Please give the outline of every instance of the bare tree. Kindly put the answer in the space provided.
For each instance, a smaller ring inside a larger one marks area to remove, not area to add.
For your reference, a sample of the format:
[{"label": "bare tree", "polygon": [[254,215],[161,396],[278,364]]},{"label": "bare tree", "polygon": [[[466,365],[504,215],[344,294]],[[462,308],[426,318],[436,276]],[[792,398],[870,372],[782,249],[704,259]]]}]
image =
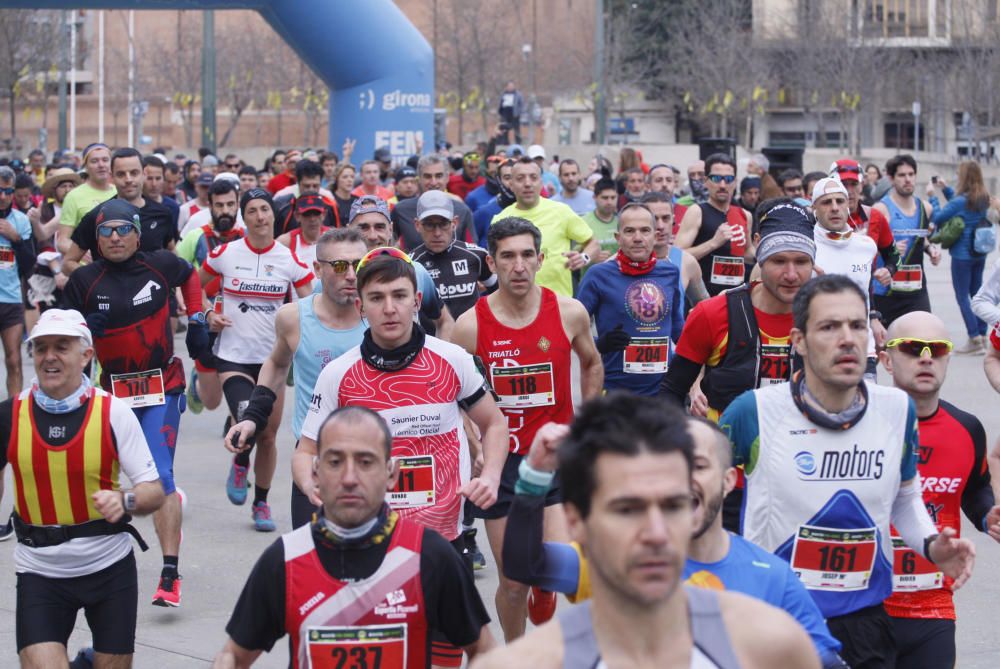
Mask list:
[{"label": "bare tree", "polygon": [[174,42],[169,49],[164,49],[158,57],[145,58],[139,62],[146,67],[143,71],[144,77],[157,83],[157,90],[166,90],[180,111],[184,124],[186,146],[194,146],[194,114],[200,101],[201,79],[201,33],[202,19],[201,12],[191,11],[176,11],[173,18],[175,26]]},{"label": "bare tree", "polygon": [[60,12],[32,10],[2,10],[0,14],[0,89],[8,98],[11,147],[17,149],[16,109],[18,100],[33,77],[44,76],[53,66],[60,53],[59,47],[62,43],[60,36],[63,26]]}]

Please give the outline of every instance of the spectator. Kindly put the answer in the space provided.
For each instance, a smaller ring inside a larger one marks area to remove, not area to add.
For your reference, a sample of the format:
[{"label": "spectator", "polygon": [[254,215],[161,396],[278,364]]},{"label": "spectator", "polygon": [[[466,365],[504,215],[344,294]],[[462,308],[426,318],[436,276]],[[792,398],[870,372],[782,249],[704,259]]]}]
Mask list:
[{"label": "spectator", "polygon": [[513,130],[514,143],[520,144],[521,140],[520,129],[520,121],[524,108],[524,100],[522,94],[517,90],[513,81],[508,81],[500,97],[498,112],[501,120],[500,129],[505,142],[510,144],[510,131]]}]

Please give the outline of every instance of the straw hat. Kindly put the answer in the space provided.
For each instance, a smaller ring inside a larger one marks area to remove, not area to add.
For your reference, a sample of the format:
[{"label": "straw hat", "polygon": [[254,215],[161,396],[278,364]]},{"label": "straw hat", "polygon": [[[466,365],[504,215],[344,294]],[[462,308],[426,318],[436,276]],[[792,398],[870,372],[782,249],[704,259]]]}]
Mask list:
[{"label": "straw hat", "polygon": [[78,174],[72,168],[58,168],[48,172],[46,179],[41,188],[42,195],[46,198],[54,198],[56,189],[60,183],[67,181],[71,182],[76,186],[80,184],[81,180]]}]

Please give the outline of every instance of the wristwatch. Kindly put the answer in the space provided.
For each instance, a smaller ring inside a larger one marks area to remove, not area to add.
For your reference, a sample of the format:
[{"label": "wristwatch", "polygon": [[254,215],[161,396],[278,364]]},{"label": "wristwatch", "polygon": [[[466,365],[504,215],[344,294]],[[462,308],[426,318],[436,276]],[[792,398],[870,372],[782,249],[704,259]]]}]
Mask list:
[{"label": "wristwatch", "polygon": [[870,310],[869,315],[869,320],[881,320],[883,316],[881,312],[877,310]]},{"label": "wristwatch", "polygon": [[201,325],[204,325],[206,322],[206,314],[200,311],[192,315],[189,315],[188,318],[189,322]]},{"label": "wristwatch", "polygon": [[131,512],[136,509],[136,497],[134,492],[129,492],[123,491],[123,506],[126,511]]},{"label": "wristwatch", "polygon": [[580,256],[583,260],[585,265],[589,265],[591,262],[591,257],[586,253],[581,251]]}]

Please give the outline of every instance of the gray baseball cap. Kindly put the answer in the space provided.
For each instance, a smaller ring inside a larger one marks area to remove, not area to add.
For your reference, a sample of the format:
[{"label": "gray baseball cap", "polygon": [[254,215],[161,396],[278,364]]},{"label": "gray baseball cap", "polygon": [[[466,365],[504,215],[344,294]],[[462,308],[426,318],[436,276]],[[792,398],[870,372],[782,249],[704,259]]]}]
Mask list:
[{"label": "gray baseball cap", "polygon": [[430,190],[422,194],[419,198],[417,204],[417,219],[422,220],[431,216],[439,216],[451,220],[454,216],[454,211],[453,200],[448,194],[443,191],[437,190]]}]

